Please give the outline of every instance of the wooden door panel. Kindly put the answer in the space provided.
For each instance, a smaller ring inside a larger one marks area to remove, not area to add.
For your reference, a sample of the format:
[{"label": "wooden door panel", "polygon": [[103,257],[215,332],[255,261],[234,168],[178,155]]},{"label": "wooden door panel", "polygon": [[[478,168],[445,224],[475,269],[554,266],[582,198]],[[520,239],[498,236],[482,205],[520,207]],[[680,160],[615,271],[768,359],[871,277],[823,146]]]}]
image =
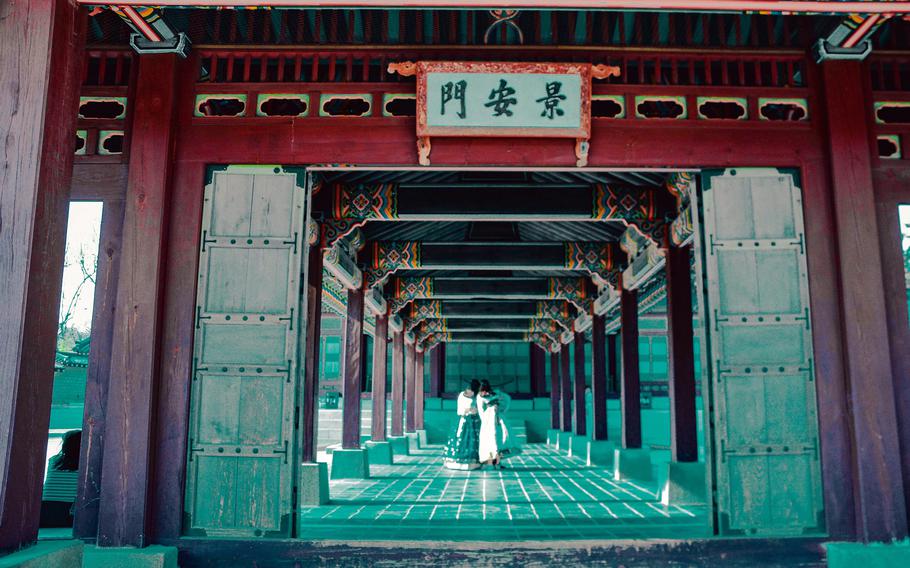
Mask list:
[{"label": "wooden door panel", "polygon": [[299,337],[295,322],[300,313],[300,282],[306,245],[300,240],[305,214],[305,189],[297,186],[297,175],[275,168],[233,167],[214,172],[205,192],[196,327],[194,371],[191,393],[191,411],[185,532],[192,535],[229,536],[290,536],[293,514],[293,452]]},{"label": "wooden door panel", "polygon": [[721,535],[782,535],[811,533],[823,530],[815,388],[801,200],[794,174],[767,168],[703,172],[701,192],[702,228],[699,242],[706,279],[699,279],[710,372],[705,384],[714,407],[710,444],[714,455],[712,475],[717,489],[716,505]]}]

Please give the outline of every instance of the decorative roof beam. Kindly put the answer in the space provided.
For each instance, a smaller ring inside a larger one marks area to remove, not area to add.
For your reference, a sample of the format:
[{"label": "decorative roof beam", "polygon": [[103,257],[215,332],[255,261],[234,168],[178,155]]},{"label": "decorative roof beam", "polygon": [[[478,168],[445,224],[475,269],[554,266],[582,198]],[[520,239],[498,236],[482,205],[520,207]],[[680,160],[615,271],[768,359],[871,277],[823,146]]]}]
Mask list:
[{"label": "decorative roof beam", "polygon": [[586,278],[567,277],[533,278],[524,277],[508,278],[468,277],[397,277],[392,282],[392,291],[389,303],[393,312],[398,312],[416,299],[439,299],[443,300],[458,299],[505,299],[528,300],[562,299],[571,302],[579,311],[590,312],[592,301],[587,289]]},{"label": "decorative roof beam", "polygon": [[377,241],[372,244],[372,256],[371,267],[367,272],[367,282],[370,287],[380,286],[389,276],[402,269],[483,270],[570,270],[587,272],[598,286],[609,285],[612,270],[619,265],[620,252],[616,243],[602,242],[524,243],[482,243],[478,242],[426,243],[411,241]]},{"label": "decorative roof beam", "polygon": [[567,302],[558,300],[534,301],[457,301],[417,300],[412,304],[410,315],[405,326],[409,331],[425,320],[437,320],[445,318],[496,319],[545,319],[552,320],[565,329],[571,329],[574,319]]},{"label": "decorative roof beam", "polygon": [[872,51],[871,37],[892,16],[885,14],[864,14],[858,13],[847,16],[827,37],[819,39],[812,49],[815,60],[819,63],[829,60],[864,60]]},{"label": "decorative roof beam", "polygon": [[118,15],[130,28],[134,32],[130,37],[130,45],[139,55],[150,54],[177,53],[181,58],[186,58],[188,54],[190,43],[188,36],[182,32],[175,32],[162,17],[160,9],[156,7],[150,7],[146,5],[127,5],[119,2],[115,5],[108,5],[109,9]]}]

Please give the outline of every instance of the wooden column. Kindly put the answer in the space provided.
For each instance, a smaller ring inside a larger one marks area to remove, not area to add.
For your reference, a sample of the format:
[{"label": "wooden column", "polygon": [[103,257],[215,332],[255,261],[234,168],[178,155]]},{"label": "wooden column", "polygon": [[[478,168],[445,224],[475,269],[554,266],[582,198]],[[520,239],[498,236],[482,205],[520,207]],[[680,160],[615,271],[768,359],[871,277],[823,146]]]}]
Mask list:
[{"label": "wooden column", "polygon": [[565,432],[572,432],[571,415],[571,402],[572,398],[570,364],[570,346],[563,344],[560,351],[560,372],[561,416],[561,429]]},{"label": "wooden column", "polygon": [[425,357],[426,353],[423,351],[415,351],[415,430],[421,430],[425,429],[424,411],[425,407],[425,376]]},{"label": "wooden column", "polygon": [[692,294],[690,266],[690,248],[671,247],[667,250],[666,263],[667,316],[668,334],[668,371],[671,437],[671,460],[679,462],[694,462],[698,460],[696,397],[694,366]]},{"label": "wooden column", "polygon": [[81,78],[85,22],[85,13],[66,0],[23,0],[0,5],[0,267],[0,394],[0,493],[0,551],[14,549],[37,539],[53,383],[53,369],[73,158],[73,140]]},{"label": "wooden column", "polygon": [[105,201],[103,207],[91,329],[91,347],[86,375],[86,386],[83,416],[83,427],[77,496],[74,508],[74,538],[95,538],[97,534],[104,438],[105,410],[110,379],[111,351],[121,248],[124,206],[123,201]]},{"label": "wooden column", "polygon": [[866,96],[867,68],[858,61],[828,61],[821,65],[829,140],[831,176],[839,254],[845,342],[843,352],[849,378],[856,475],[855,480],[858,537],[863,540],[885,540],[900,539],[907,536],[907,512],[901,473],[900,452],[883,282],[883,276],[872,180],[869,120],[871,102]]},{"label": "wooden column", "polygon": [[403,415],[403,402],[405,366],[405,350],[404,333],[400,331],[393,334],[392,356],[391,407],[391,415],[390,432],[391,436],[401,436],[404,434]]},{"label": "wooden column", "polygon": [[416,347],[415,343],[410,343],[405,346],[405,417],[405,431],[411,433],[416,431]]},{"label": "wooden column", "polygon": [[574,337],[574,392],[574,431],[576,435],[583,436],[587,435],[586,422],[586,407],[585,392],[586,388],[585,365],[585,338],[583,333],[575,332]]},{"label": "wooden column", "polygon": [[301,435],[302,453],[301,458],[304,463],[315,463],[317,459],[318,419],[318,391],[321,348],[322,299],[323,285],[323,252],[320,247],[314,246],[309,249],[307,295],[307,329],[306,333],[304,373],[301,395]]},{"label": "wooden column", "polygon": [[592,440],[608,440],[607,394],[608,385],[607,378],[607,368],[606,353],[605,316],[594,314],[592,318],[592,431],[588,434]]},{"label": "wooden column", "polygon": [[344,339],[342,355],[343,363],[343,374],[342,393],[343,401],[342,424],[342,449],[360,449],[361,417],[362,368],[363,344],[364,289],[357,289],[347,291],[347,311],[344,323]]},{"label": "wooden column", "polygon": [[545,368],[546,364],[546,354],[543,348],[536,344],[529,344],[530,350],[530,367],[531,375],[530,379],[531,385],[531,393],[533,397],[540,397],[545,396],[547,391],[546,384]]},{"label": "wooden column", "polygon": [[606,339],[607,355],[608,389],[609,393],[618,394],[620,390],[620,367],[619,362],[620,349],[618,348],[620,338],[619,334],[614,333],[608,335]]},{"label": "wooden column", "polygon": [[638,336],[638,303],[636,291],[622,290],[621,295],[622,374],[621,391],[622,447],[628,449],[642,448],[640,400],[640,390]]},{"label": "wooden column", "polygon": [[549,357],[550,361],[550,395],[551,429],[560,429],[561,426],[560,419],[561,383],[560,378],[560,356],[559,352],[551,352]]},{"label": "wooden column", "polygon": [[431,372],[429,395],[432,398],[439,398],[445,391],[445,373],[446,347],[446,343],[439,343],[430,351],[430,374]]},{"label": "wooden column", "polygon": [[151,440],[154,418],[152,410],[157,386],[158,355],[156,351],[160,330],[162,268],[174,130],[176,55],[148,55],[140,59],[133,116],[129,174],[123,228],[123,251],[119,278],[111,363],[111,376],[116,378],[109,385],[97,544],[103,546],[143,546],[147,543]]},{"label": "wooden column", "polygon": [[388,313],[375,317],[375,329],[373,349],[372,392],[371,440],[375,442],[385,441],[387,428],[386,411],[386,381],[387,373]]}]

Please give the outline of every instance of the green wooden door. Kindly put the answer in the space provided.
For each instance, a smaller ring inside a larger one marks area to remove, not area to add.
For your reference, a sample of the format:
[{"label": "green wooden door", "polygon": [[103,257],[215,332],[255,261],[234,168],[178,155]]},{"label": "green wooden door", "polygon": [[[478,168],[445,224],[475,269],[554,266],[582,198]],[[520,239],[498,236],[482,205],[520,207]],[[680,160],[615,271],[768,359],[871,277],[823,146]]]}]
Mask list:
[{"label": "green wooden door", "polygon": [[306,198],[305,189],[298,186],[296,175],[277,168],[232,167],[212,173],[212,181],[206,186],[203,214],[191,403],[185,531],[189,534],[237,536],[291,536],[296,377],[300,302],[301,257],[306,247],[303,233]]},{"label": "green wooden door", "polygon": [[801,194],[796,175],[774,169],[733,169],[702,173],[702,253],[705,281],[700,283],[706,311],[704,320],[709,344],[706,356],[710,371],[705,384],[713,409],[712,447],[717,527],[721,534],[768,535],[802,534],[823,531],[823,523],[817,416]]}]

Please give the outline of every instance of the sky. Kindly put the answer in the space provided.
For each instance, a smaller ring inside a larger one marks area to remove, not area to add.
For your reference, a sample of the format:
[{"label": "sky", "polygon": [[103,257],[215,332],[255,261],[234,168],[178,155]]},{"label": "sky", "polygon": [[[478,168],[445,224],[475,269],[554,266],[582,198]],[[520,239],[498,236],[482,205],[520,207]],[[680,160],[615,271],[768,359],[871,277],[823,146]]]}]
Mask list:
[{"label": "sky", "polygon": [[78,289],[79,293],[74,306],[70,326],[83,331],[89,331],[91,324],[92,310],[94,295],[94,285],[88,281],[79,289],[80,284],[84,278],[79,262],[80,256],[84,254],[86,266],[94,266],[97,261],[102,209],[102,202],[71,202],[69,212],[66,246],[66,258],[63,279],[60,316],[61,320]]}]

